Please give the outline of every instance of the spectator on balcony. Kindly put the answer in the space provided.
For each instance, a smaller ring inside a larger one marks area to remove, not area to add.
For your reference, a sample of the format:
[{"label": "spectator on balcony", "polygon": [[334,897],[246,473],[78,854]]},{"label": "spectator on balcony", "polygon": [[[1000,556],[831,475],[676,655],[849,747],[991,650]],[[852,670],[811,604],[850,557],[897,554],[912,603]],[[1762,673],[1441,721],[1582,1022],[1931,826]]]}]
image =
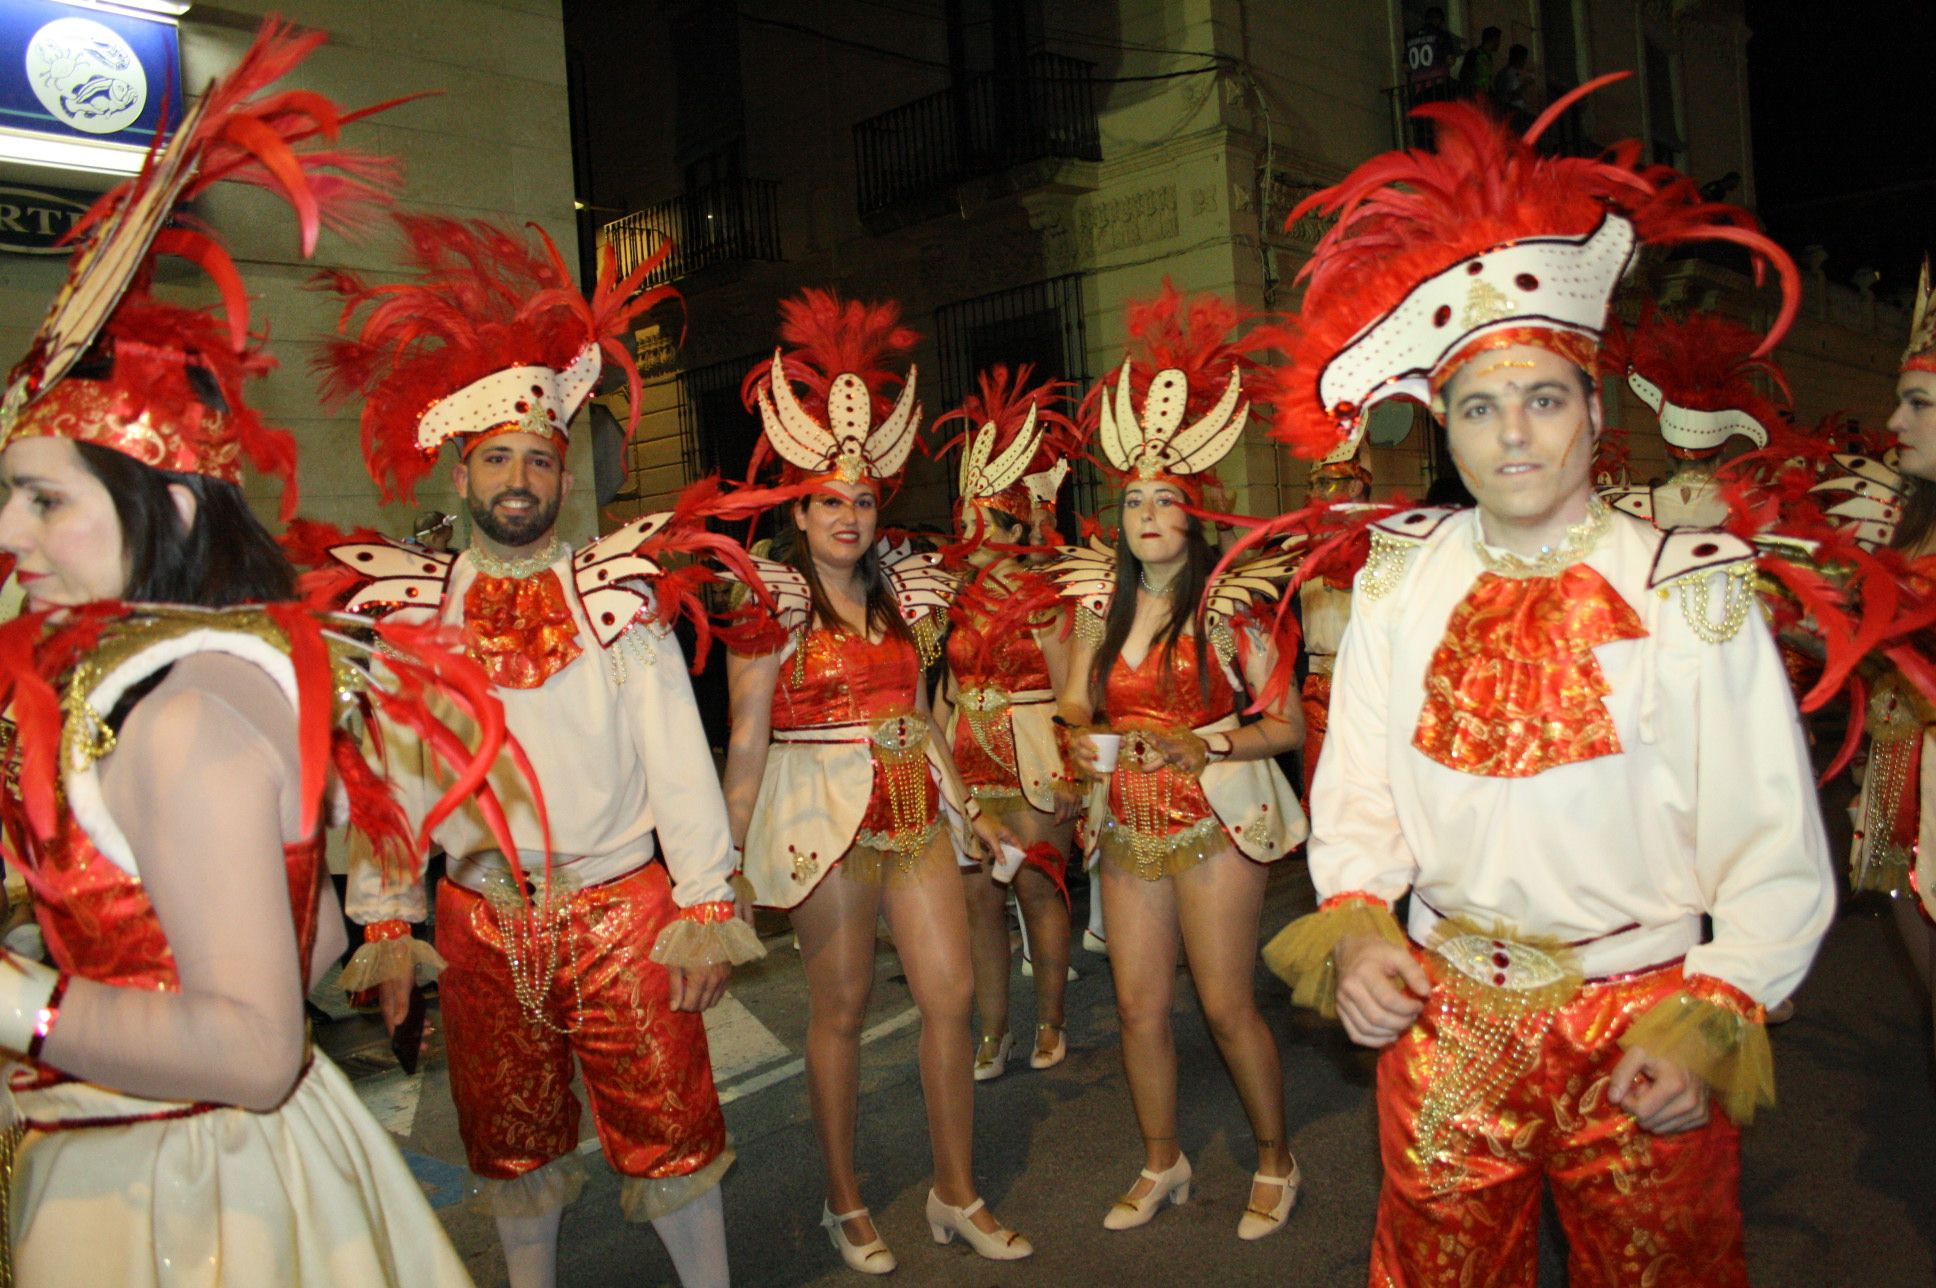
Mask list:
[{"label": "spectator on balcony", "polygon": [[1529,100],[1533,83],[1528,46],[1516,44],[1510,48],[1506,66],[1495,73],[1491,89],[1493,99],[1507,116],[1515,131],[1522,131],[1531,124],[1532,116]]},{"label": "spectator on balcony", "polygon": [[1480,43],[1466,54],[1459,71],[1459,92],[1462,97],[1479,98],[1492,92],[1496,59],[1504,35],[1498,26],[1488,26],[1483,30]]},{"label": "spectator on balcony", "polygon": [[1450,96],[1454,88],[1453,68],[1464,47],[1460,38],[1448,28],[1443,8],[1435,6],[1425,10],[1422,23],[1407,34],[1405,49],[1405,85],[1410,103],[1434,101]]}]

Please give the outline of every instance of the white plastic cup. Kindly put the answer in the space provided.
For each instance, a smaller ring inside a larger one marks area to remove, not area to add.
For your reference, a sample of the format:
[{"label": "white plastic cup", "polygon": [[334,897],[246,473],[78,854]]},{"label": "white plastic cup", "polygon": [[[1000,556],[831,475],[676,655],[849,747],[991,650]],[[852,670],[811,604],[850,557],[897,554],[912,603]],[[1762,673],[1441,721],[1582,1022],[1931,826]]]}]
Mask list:
[{"label": "white plastic cup", "polygon": [[1004,885],[1012,884],[1025,859],[1026,851],[1022,848],[1004,841],[999,846],[1000,855],[993,866],[991,876],[996,882]]},{"label": "white plastic cup", "polygon": [[1118,762],[1122,740],[1122,734],[1103,732],[1091,732],[1087,735],[1090,739],[1095,753],[1094,767],[1097,773],[1105,774],[1113,772]]}]

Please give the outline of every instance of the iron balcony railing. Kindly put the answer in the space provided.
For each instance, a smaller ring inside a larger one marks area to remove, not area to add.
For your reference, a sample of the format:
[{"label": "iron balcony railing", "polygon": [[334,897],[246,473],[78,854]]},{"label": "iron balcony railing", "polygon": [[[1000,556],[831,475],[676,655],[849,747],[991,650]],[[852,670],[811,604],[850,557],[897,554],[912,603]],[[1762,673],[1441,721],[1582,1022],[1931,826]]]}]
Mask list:
[{"label": "iron balcony railing", "polygon": [[649,259],[669,237],[674,245],[669,256],[645,281],[648,287],[671,283],[712,265],[754,261],[777,261],[782,258],[777,207],[777,182],[742,178],[715,182],[625,216],[604,226],[604,237],[613,248],[621,276]]},{"label": "iron balcony railing", "polygon": [[1042,51],[1028,57],[1022,75],[982,74],[854,125],[859,208],[863,218],[946,189],[961,181],[1002,171],[1019,164],[1046,159],[1101,160],[1101,148],[1090,63]]},{"label": "iron balcony railing", "polygon": [[[1457,82],[1449,77],[1422,84],[1392,86],[1385,91],[1391,105],[1393,143],[1396,148],[1430,147],[1432,143],[1431,121],[1411,116],[1412,109],[1426,103],[1450,101],[1462,97]],[[1584,103],[1578,103],[1569,108],[1542,133],[1537,146],[1545,155],[1596,156],[1602,148],[1586,134],[1584,122]],[[1571,87],[1548,82],[1546,102],[1550,102],[1569,91]],[[1531,115],[1511,121],[1516,130],[1531,124]],[[1499,110],[1488,96],[1480,96],[1479,102]]]}]

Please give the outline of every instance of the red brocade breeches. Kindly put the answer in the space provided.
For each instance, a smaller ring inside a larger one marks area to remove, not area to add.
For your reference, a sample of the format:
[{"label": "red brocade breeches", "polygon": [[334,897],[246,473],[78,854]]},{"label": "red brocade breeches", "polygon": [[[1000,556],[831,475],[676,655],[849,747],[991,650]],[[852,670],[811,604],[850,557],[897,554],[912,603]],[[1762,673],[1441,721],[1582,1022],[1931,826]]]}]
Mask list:
[{"label": "red brocade breeches", "polygon": [[1303,790],[1300,799],[1308,811],[1311,790],[1319,757],[1328,727],[1328,713],[1332,684],[1332,674],[1312,672],[1304,678],[1301,693],[1301,703],[1306,729],[1301,759]]},{"label": "red brocade breeches", "polygon": [[[668,973],[646,955],[676,910],[663,866],[655,862],[617,880],[575,893],[557,923],[557,957],[552,969],[525,993],[545,992],[543,1012],[551,1027],[532,1022],[521,1004],[498,913],[485,898],[448,880],[438,890],[436,943],[449,965],[439,980],[452,1090],[470,1169],[480,1177],[509,1181],[570,1152],[579,1144],[580,1105],[571,1088],[574,1055],[583,1074],[599,1139],[614,1170],[624,1176],[662,1178],[691,1174],[718,1157],[726,1147],[726,1131],[713,1082],[702,1015],[670,1010]],[[524,970],[550,960],[539,934],[514,935],[513,947]]]},{"label": "red brocade breeches", "polygon": [[1747,1288],[1739,1205],[1739,1134],[1717,1108],[1704,1128],[1668,1136],[1648,1134],[1606,1097],[1610,1073],[1622,1054],[1618,1041],[1635,1017],[1682,986],[1679,967],[1584,986],[1575,998],[1518,1033],[1545,1032],[1520,1066],[1527,1071],[1450,1119],[1431,1158],[1421,1160],[1417,1142],[1445,1118],[1443,1101],[1435,1105],[1431,1085],[1451,1068],[1489,1065],[1482,1017],[1439,982],[1450,968],[1428,956],[1436,988],[1419,1021],[1381,1056],[1377,1068],[1380,1144],[1384,1175],[1369,1281],[1373,1288],[1534,1288],[1537,1276],[1537,1234],[1542,1180],[1548,1182],[1570,1246],[1570,1288]]}]

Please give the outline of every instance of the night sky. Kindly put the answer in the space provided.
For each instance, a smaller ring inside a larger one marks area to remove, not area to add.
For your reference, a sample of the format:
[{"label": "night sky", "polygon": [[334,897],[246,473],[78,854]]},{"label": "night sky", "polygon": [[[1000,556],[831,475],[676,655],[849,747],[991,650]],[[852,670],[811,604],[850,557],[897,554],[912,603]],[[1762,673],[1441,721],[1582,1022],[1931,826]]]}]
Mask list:
[{"label": "night sky", "polygon": [[1806,244],[1819,243],[1830,253],[1825,269],[1833,279],[1847,281],[1865,265],[1881,272],[1880,295],[1906,302],[1924,251],[1936,252],[1936,2],[1927,0],[1747,0],[1752,128],[1757,170],[1758,212],[1773,234],[1798,255]]}]

